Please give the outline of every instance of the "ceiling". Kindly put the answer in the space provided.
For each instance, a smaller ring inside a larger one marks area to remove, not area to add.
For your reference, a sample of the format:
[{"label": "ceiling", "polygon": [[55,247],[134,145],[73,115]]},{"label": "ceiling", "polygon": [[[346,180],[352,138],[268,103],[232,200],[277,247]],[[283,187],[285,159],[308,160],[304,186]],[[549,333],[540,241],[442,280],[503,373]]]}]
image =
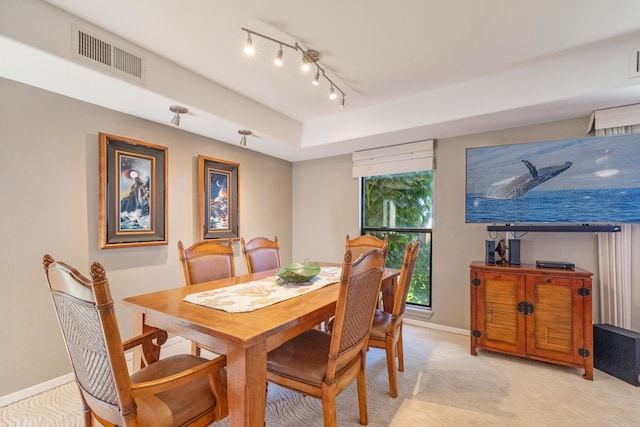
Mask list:
[{"label": "ceiling", "polygon": [[[640,3],[636,0],[543,0],[514,2],[509,0],[329,0],[310,2],[295,0],[45,0],[0,0],[0,48],[23,59],[17,64],[1,61],[0,75],[170,126],[169,105],[183,105],[190,110],[181,120],[180,129],[236,145],[240,140],[238,129],[252,129],[246,148],[293,161],[350,153],[356,150],[586,116],[596,109],[636,103],[640,95],[640,78],[630,73],[630,55],[640,49]],[[55,41],[58,32],[68,32],[68,22],[120,39],[147,59],[147,80],[142,84],[114,78],[99,70],[75,64]],[[253,36],[256,56],[248,59],[242,50],[247,35],[241,27],[321,53],[319,63],[345,95],[345,109],[328,99],[329,86],[326,81],[316,88],[310,84],[314,73],[302,74],[300,68],[301,53],[285,48],[283,68],[273,66],[278,44]],[[25,32],[25,21],[15,24],[19,15],[26,16],[39,37]]]}]

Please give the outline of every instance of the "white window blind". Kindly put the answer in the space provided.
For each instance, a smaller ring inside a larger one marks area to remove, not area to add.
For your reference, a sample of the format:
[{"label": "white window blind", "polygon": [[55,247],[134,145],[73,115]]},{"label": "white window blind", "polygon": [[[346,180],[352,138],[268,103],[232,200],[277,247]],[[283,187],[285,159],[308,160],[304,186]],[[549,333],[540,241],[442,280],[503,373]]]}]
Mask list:
[{"label": "white window blind", "polygon": [[591,134],[596,133],[596,130],[605,129],[627,126],[632,126],[640,124],[640,104],[624,106],[594,111],[590,117],[589,130]]},{"label": "white window blind", "polygon": [[426,140],[411,143],[354,152],[352,156],[353,162],[352,177],[360,177],[381,175],[414,172],[433,169],[433,152],[434,140]]}]

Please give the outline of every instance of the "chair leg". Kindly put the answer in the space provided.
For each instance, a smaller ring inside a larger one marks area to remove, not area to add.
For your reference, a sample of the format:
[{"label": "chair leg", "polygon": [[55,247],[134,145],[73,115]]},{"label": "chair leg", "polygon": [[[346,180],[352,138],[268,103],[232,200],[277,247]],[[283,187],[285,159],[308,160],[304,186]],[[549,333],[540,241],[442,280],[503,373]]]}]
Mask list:
[{"label": "chair leg", "polygon": [[93,425],[93,415],[90,408],[86,402],[86,401],[83,395],[78,382],[76,380],[76,386],[77,384],[79,391],[78,389],[81,399],[83,416],[84,426],[87,427],[92,427]]},{"label": "chair leg", "polygon": [[402,324],[401,322],[398,332],[397,348],[398,364],[398,369],[400,372],[404,372],[404,366],[403,347],[403,343]]},{"label": "chair leg", "polygon": [[357,388],[359,405],[360,419],[360,425],[368,425],[368,417],[366,389],[366,360],[365,358],[366,352],[363,351],[361,358],[361,367],[357,377]]},{"label": "chair leg", "polygon": [[395,359],[396,357],[396,346],[394,338],[388,335],[387,334],[385,348],[386,353],[389,384],[390,395],[394,398],[396,398],[398,394],[397,387],[397,380]]},{"label": "chair leg", "polygon": [[331,387],[324,383],[323,382],[321,396],[323,412],[324,424],[325,427],[337,427],[336,395],[336,390],[334,383]]}]

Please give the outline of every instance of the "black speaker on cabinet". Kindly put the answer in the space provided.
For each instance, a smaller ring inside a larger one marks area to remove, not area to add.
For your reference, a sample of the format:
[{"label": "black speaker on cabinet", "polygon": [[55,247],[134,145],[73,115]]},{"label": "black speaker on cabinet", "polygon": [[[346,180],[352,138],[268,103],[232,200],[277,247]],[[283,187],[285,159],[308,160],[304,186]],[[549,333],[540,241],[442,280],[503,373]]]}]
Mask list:
[{"label": "black speaker on cabinet", "polygon": [[511,265],[521,265],[520,244],[521,240],[517,239],[508,239],[509,244],[508,247],[509,248],[508,255],[508,263]]},{"label": "black speaker on cabinet", "polygon": [[486,256],[485,257],[485,264],[495,264],[495,241],[491,240],[486,240],[485,243]]},{"label": "black speaker on cabinet", "polygon": [[635,386],[640,386],[640,333],[624,329],[613,325],[605,324],[595,324],[593,327],[593,335],[594,367],[615,377]]}]

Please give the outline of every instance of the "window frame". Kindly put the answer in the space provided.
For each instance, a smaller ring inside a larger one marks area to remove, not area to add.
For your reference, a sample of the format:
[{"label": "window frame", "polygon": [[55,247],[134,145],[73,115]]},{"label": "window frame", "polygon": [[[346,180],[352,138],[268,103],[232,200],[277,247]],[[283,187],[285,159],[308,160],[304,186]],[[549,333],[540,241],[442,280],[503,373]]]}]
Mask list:
[{"label": "window frame", "polygon": [[[365,225],[365,215],[366,205],[365,200],[366,196],[365,185],[365,179],[372,176],[363,176],[359,178],[360,196],[360,231],[361,235],[375,233],[383,233],[388,236],[391,233],[407,233],[426,234],[425,240],[428,240],[429,247],[428,254],[428,273],[429,293],[428,304],[420,304],[407,301],[407,306],[419,310],[431,310],[433,305],[433,288],[432,279],[433,275],[432,260],[433,257],[432,252],[433,247],[432,243],[433,233],[432,216],[430,221],[431,227],[374,227]],[[433,174],[432,179],[431,191],[433,192]],[[391,175],[393,174],[382,174],[373,176]],[[433,172],[432,170],[426,170]]]}]

